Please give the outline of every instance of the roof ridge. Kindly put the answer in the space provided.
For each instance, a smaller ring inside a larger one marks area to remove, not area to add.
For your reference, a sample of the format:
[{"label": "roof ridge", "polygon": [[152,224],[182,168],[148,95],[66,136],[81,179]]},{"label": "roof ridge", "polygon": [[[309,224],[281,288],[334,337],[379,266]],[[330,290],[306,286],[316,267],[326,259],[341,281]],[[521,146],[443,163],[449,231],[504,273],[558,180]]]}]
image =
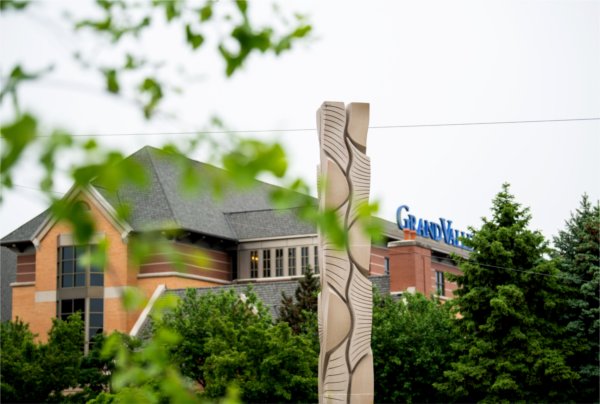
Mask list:
[{"label": "roof ridge", "polygon": [[181,227],[181,224],[178,219],[172,207],[170,199],[165,191],[162,183],[162,179],[159,173],[159,170],[157,170],[154,162],[154,158],[153,154],[149,152],[150,146],[146,146],[142,149],[148,154],[150,163],[158,181],[158,185],[165,199],[173,220]]},{"label": "roof ridge", "polygon": [[240,238],[238,233],[232,224],[230,223],[229,214],[228,212],[222,212],[222,214],[224,218],[224,220],[230,230],[235,236],[238,241]]}]

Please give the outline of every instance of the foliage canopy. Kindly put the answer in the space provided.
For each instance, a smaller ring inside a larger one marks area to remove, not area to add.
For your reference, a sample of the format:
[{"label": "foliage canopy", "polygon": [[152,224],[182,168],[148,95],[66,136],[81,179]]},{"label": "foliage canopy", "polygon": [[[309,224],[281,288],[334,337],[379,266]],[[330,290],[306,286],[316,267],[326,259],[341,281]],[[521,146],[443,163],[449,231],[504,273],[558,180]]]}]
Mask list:
[{"label": "foliage canopy", "polygon": [[572,387],[578,376],[566,363],[566,358],[561,346],[562,335],[557,319],[562,288],[555,265],[546,258],[549,250],[546,242],[540,232],[528,230],[530,215],[527,208],[522,208],[510,193],[508,183],[504,185],[493,201],[491,220],[484,218],[482,226],[466,244],[474,249],[469,259],[461,262],[462,276],[456,277],[459,288],[453,303],[461,316],[457,321],[463,339],[460,343],[458,357],[452,364],[451,369],[445,372],[446,380],[435,385],[441,392],[458,401],[563,401],[569,399]]}]

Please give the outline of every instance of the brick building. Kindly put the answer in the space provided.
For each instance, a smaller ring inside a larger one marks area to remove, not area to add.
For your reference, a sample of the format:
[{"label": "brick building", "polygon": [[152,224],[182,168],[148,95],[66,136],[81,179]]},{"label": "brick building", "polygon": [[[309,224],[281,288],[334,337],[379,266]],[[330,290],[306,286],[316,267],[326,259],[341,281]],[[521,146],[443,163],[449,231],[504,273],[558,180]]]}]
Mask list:
[{"label": "brick building", "polygon": [[[289,286],[289,282],[300,278],[309,267],[319,273],[317,232],[313,226],[299,220],[297,216],[298,206],[273,207],[268,196],[279,187],[258,181],[249,190],[239,190],[224,184],[223,199],[214,199],[208,191],[190,195],[181,191],[179,183],[181,164],[148,146],[127,158],[138,163],[148,174],[149,184],[142,188],[129,185],[121,187],[117,192],[109,192],[98,180],[85,189],[73,188],[65,197],[87,209],[97,225],[90,245],[75,245],[70,227],[53,219],[49,212],[44,212],[1,239],[0,244],[16,255],[16,259],[3,253],[2,275],[3,289],[9,281],[13,300],[6,302],[7,293],[2,293],[3,321],[11,310],[13,319],[17,317],[30,324],[30,329],[44,341],[53,317],[65,317],[77,311],[83,312],[88,338],[101,331],[137,332],[148,310],[137,313],[128,312],[123,309],[120,298],[125,287],[138,287],[149,298],[178,289],[236,287],[249,283]],[[395,223],[373,218],[383,224],[384,242],[372,246],[370,269],[373,282],[393,293],[415,290],[428,295],[450,296],[454,286],[446,281],[444,273],[457,271],[449,257],[452,253],[464,254],[463,250],[401,231]],[[179,231],[168,240],[185,256],[194,257],[200,252],[204,258],[201,262],[192,258],[176,266],[171,256],[156,252],[142,264],[136,265],[131,262],[131,238],[145,233],[166,234],[174,229]],[[97,268],[81,259],[102,240],[109,240],[106,268]],[[198,178],[218,178],[222,170],[200,162],[191,162]],[[119,202],[128,202],[132,212],[126,221],[120,220],[116,212]],[[265,292],[279,296],[279,288],[264,288]]]}]

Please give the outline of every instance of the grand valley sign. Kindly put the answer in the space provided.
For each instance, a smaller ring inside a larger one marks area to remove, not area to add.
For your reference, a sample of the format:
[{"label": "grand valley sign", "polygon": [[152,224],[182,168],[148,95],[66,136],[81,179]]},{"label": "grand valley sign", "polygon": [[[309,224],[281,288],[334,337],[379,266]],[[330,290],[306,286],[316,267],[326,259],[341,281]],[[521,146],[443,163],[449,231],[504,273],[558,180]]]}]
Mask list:
[{"label": "grand valley sign", "polygon": [[467,250],[472,249],[462,244],[461,238],[472,239],[472,234],[452,228],[452,220],[448,220],[443,218],[439,218],[439,223],[418,218],[411,214],[407,214],[404,218],[402,213],[411,211],[407,205],[401,205],[397,210],[396,216],[398,228],[402,230],[406,229],[416,231],[417,235],[437,241],[443,240],[443,243]]}]

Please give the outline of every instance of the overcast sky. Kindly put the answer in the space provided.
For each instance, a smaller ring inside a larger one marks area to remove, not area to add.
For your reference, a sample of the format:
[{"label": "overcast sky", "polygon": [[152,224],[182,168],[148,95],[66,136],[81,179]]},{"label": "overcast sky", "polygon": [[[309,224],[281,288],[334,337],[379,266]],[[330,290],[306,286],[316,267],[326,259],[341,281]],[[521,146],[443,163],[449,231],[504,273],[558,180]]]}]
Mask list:
[{"label": "overcast sky", "polygon": [[[288,148],[292,176],[301,176],[314,185],[318,153],[315,113],[324,100],[367,102],[371,104],[371,127],[433,124],[600,118],[600,1],[553,1],[334,1],[312,0],[280,2],[284,10],[307,13],[314,27],[313,38],[280,57],[256,55],[231,80],[224,79],[223,64],[208,47],[199,53],[187,52],[179,28],[160,24],[135,49],[154,59],[184,66],[186,73],[160,72],[173,80],[195,76],[195,81],[185,81],[185,94],[170,96],[164,108],[177,114],[177,119],[159,119],[146,123],[135,105],[103,94],[101,80],[93,73],[79,69],[69,56],[76,48],[112,57],[110,44],[100,48],[92,36],[67,30],[61,12],[75,3],[57,0],[34,3],[31,16],[5,15],[0,20],[0,63],[3,78],[16,61],[33,70],[55,63],[56,68],[46,81],[24,87],[20,95],[23,108],[37,113],[46,127],[63,127],[74,133],[142,133],[202,129],[211,116],[218,115],[233,130],[306,129],[259,136],[278,139]],[[600,120],[591,121],[369,129],[367,153],[372,160],[372,198],[381,202],[380,216],[394,222],[396,208],[405,203],[416,216],[436,221],[440,216],[453,220],[457,229],[480,225],[482,216],[489,216],[491,201],[503,182],[509,182],[518,201],[532,209],[532,227],[551,237],[557,233],[586,192],[595,200],[600,199]],[[36,190],[20,188],[4,192],[4,202],[0,208],[0,235],[4,235],[46,208],[46,203]],[[159,145],[167,140],[166,136],[99,137],[99,141],[130,154],[147,144]],[[19,185],[37,187],[35,165],[24,163],[14,181]],[[251,3],[255,19],[269,22],[269,2],[256,0]],[[0,110],[0,117],[4,123],[13,115],[7,101]],[[66,191],[71,184],[59,178],[57,191]],[[86,14],[86,7],[71,12]]]}]

